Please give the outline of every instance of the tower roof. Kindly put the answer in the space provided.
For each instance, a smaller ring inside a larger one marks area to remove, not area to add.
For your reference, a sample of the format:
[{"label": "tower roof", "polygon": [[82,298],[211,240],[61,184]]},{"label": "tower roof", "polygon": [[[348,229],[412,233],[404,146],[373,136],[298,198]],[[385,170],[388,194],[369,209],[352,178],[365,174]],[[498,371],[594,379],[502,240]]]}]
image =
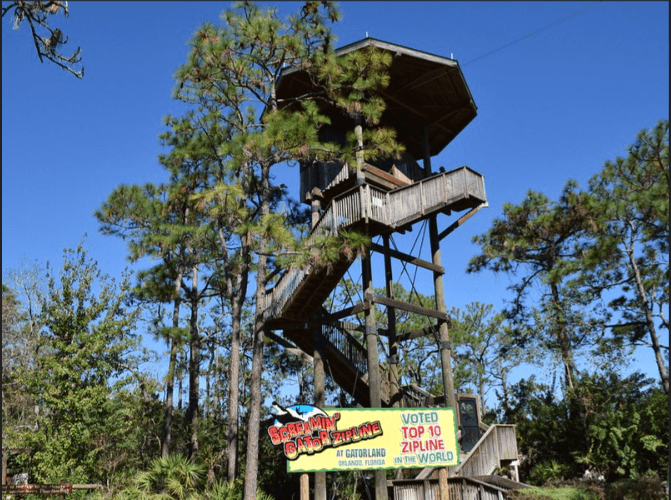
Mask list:
[{"label": "tower roof", "polygon": [[[386,109],[381,120],[381,126],[394,128],[397,132],[397,140],[406,146],[406,150],[417,159],[423,157],[423,125],[428,129],[431,156],[438,155],[477,114],[477,109],[457,61],[425,52],[371,38],[366,38],[340,48],[334,52],[339,56],[371,46],[392,53],[392,63],[389,69],[390,83],[381,93],[386,103]],[[283,98],[309,91],[312,85],[309,79],[298,70],[292,69],[282,72],[277,91],[278,97]]]}]

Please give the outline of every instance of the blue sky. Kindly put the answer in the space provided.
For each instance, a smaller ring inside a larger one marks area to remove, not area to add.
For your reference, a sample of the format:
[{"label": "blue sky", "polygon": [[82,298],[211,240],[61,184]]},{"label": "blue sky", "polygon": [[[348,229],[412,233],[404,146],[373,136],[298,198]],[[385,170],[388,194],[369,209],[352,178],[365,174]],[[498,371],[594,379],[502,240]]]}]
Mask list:
[{"label": "blue sky", "polygon": [[[335,28],[339,47],[368,36],[459,60],[478,109],[478,117],[433,161],[434,168],[467,165],[485,176],[489,205],[442,243],[448,306],[463,307],[474,300],[501,306],[507,295],[508,278],[485,274],[465,275],[466,263],[477,251],[470,238],[487,230],[506,202],[519,203],[529,188],[555,198],[569,178],[583,184],[601,169],[604,161],[623,154],[640,129],[652,127],[660,119],[669,117],[669,2],[501,2],[341,2],[344,18]],[[71,2],[68,20],[59,15],[54,21],[69,37],[68,50],[81,46],[86,75],[82,81],[49,63],[40,64],[26,26],[13,31],[9,14],[2,21],[2,263],[3,271],[19,266],[23,257],[60,266],[63,247],[75,247],[87,232],[86,246],[105,272],[116,277],[126,265],[124,242],[100,235],[93,212],[117,185],[166,180],[157,158],[164,114],[181,114],[186,108],[171,99],[174,72],[185,60],[189,37],[203,21],[216,21],[228,2]],[[298,184],[298,171],[288,169],[280,175],[290,187]],[[281,2],[281,12],[294,12],[300,3]],[[638,356],[642,366],[653,364],[652,354],[645,352]]]}]

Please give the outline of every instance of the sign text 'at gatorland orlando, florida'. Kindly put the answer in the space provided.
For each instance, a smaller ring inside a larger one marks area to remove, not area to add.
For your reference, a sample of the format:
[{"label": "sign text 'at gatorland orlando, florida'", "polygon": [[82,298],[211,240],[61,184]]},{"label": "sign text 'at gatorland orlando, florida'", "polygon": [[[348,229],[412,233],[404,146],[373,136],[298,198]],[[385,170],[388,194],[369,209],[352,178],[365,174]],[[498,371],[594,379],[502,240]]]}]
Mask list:
[{"label": "sign text 'at gatorland orlando, florida'", "polygon": [[459,464],[456,430],[456,416],[453,408],[334,408],[322,409],[308,405],[298,405],[283,407],[274,402],[275,414],[271,420],[273,424],[268,427],[268,434],[274,446],[280,447],[287,459],[287,472],[301,472],[438,467],[453,466]]}]

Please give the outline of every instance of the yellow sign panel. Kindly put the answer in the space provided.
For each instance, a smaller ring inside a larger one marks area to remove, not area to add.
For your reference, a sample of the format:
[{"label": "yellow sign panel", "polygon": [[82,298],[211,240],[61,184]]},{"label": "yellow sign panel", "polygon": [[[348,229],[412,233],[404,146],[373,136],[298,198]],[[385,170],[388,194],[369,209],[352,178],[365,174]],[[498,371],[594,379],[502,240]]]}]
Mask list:
[{"label": "yellow sign panel", "polygon": [[455,412],[453,408],[386,408],[382,409],[350,408],[329,408],[324,410],[310,406],[299,405],[281,409],[282,414],[276,416],[275,424],[268,428],[268,434],[273,444],[281,448],[288,460],[287,471],[294,472],[439,467],[452,466],[459,464]]}]

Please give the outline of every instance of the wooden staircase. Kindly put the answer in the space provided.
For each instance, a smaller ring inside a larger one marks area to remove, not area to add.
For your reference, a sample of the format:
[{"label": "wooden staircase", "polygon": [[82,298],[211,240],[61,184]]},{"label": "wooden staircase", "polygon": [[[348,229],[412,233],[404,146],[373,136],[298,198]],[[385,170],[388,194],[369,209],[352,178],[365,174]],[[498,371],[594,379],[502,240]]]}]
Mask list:
[{"label": "wooden staircase", "polygon": [[[517,445],[514,425],[495,424],[490,426],[470,452],[460,456],[461,462],[458,466],[448,468],[448,482],[451,498],[470,500],[505,500],[508,491],[512,489],[529,488],[529,485],[500,476],[492,475],[497,468],[513,463],[517,458]],[[432,498],[439,498],[438,479],[433,468],[425,468],[415,478],[388,481],[389,498],[409,500]]]},{"label": "wooden staircase", "polygon": [[[280,278],[274,287],[266,292],[263,307],[263,315],[269,330],[282,330],[284,338],[306,353],[313,353],[316,333],[325,351],[325,371],[362,406],[369,406],[367,355],[366,348],[349,332],[357,329],[356,325],[330,319],[324,313],[317,324],[310,324],[315,318],[315,312],[322,311],[322,305],[353,262],[343,256],[329,268],[312,266],[288,269]],[[450,171],[438,173],[411,184],[387,191],[363,183],[333,197],[307,239],[307,245],[313,245],[323,236],[336,236],[343,230],[364,230],[370,236],[407,229],[412,225],[436,213],[448,213],[479,207],[486,203],[486,199],[483,176],[467,167],[461,167]],[[427,393],[418,388],[403,389],[404,398],[410,406],[427,406]],[[389,372],[381,367],[381,391],[383,407],[391,406]],[[350,315],[364,309],[361,304],[352,308]]]},{"label": "wooden staircase", "polygon": [[[364,183],[334,197],[307,238],[307,244],[313,247],[319,238],[326,236],[337,236],[342,230],[363,230],[371,237],[390,232],[403,230],[436,213],[449,213],[477,207],[486,203],[484,177],[467,167],[461,167],[452,171],[436,174],[414,183],[389,191],[385,191]],[[284,329],[286,334],[293,331],[292,326],[302,325],[318,310],[352,263],[344,255],[329,268],[309,265],[302,268],[294,267],[285,272],[274,287],[266,293],[263,309],[264,318],[271,329]]]},{"label": "wooden staircase", "polygon": [[486,476],[492,474],[497,468],[510,463],[518,458],[515,429],[515,425],[503,424],[496,424],[490,426],[475,446],[461,462],[460,465],[454,468],[451,475],[464,477],[481,476]]},{"label": "wooden staircase", "polygon": [[[306,353],[313,353],[316,341],[320,344],[327,374],[358,403],[365,407],[370,406],[370,400],[367,350],[352,332],[361,331],[361,326],[341,320],[365,310],[364,304],[358,304],[331,316],[322,305],[353,263],[343,256],[329,268],[312,266],[288,269],[280,278],[272,289],[267,290],[262,308],[267,327],[271,330],[282,330],[282,338]],[[451,171],[440,173],[403,187],[385,191],[364,183],[350,188],[332,199],[308,237],[307,245],[315,245],[323,236],[336,236],[344,230],[362,230],[371,237],[395,231],[402,231],[434,214],[477,208],[486,204],[484,181],[480,175],[465,166]],[[486,476],[503,464],[517,458],[517,453],[514,426],[495,425],[488,428],[469,454],[462,454],[462,463],[451,470],[450,477]],[[397,395],[402,407],[426,407],[435,405],[440,400],[417,386],[401,386]],[[389,370],[381,365],[380,372],[382,408],[393,406]],[[415,481],[429,481],[433,469],[424,469]]]}]

